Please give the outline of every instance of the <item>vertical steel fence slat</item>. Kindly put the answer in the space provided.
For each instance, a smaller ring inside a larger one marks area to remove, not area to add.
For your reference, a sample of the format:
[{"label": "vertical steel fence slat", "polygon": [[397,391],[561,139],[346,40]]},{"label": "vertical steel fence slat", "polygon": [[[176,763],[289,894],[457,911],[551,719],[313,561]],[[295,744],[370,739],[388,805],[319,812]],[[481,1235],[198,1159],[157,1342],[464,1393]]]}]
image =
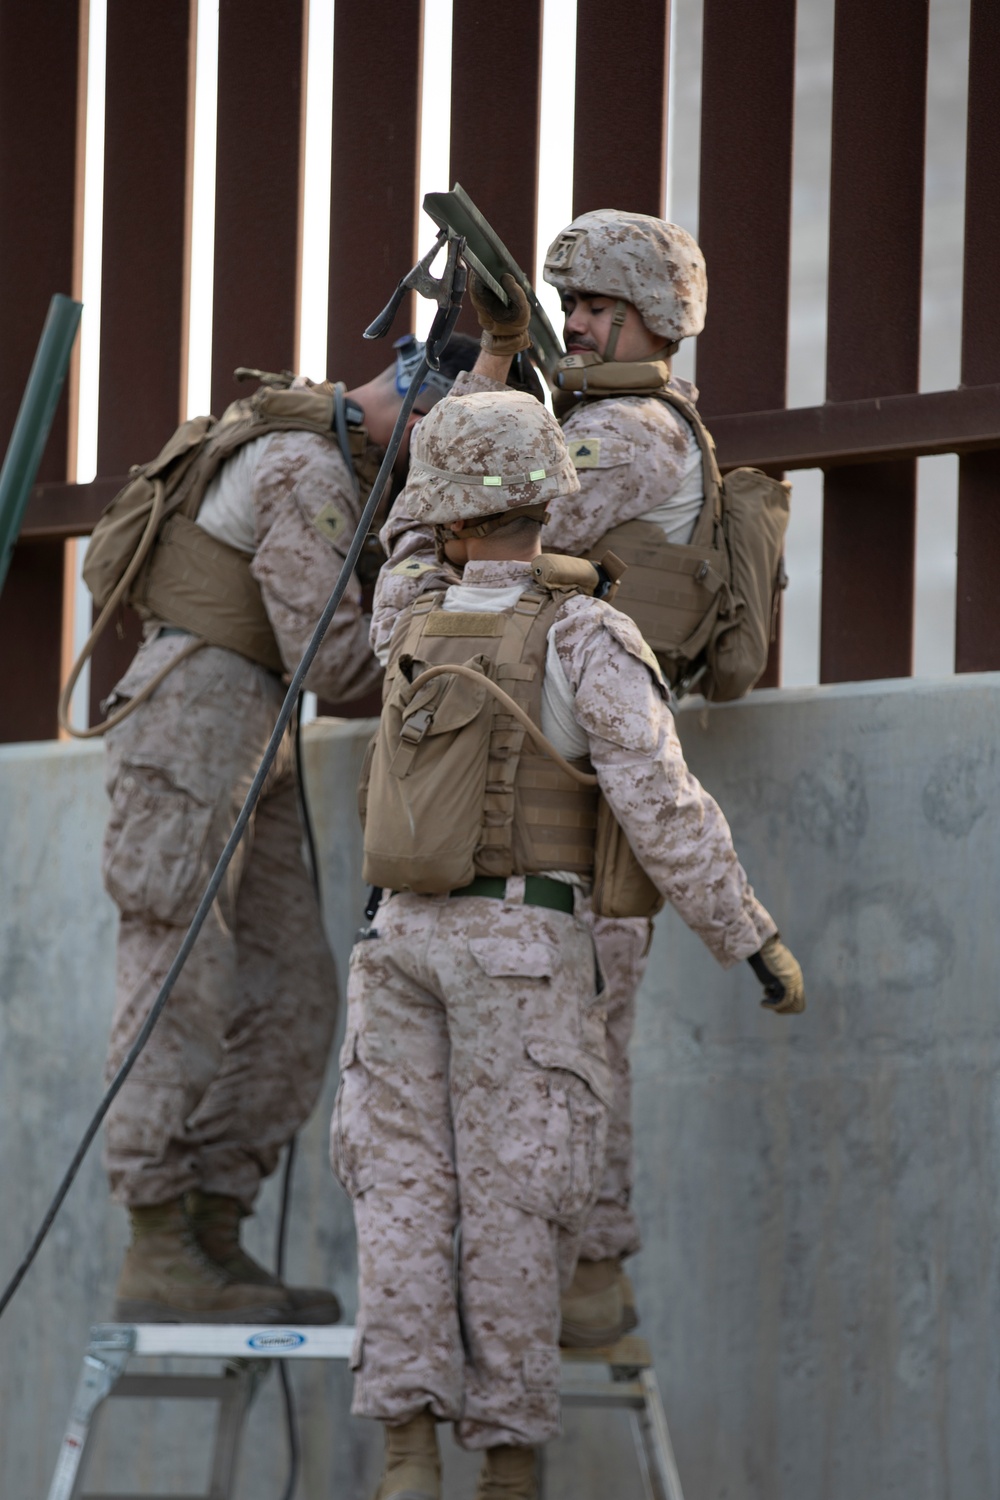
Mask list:
[{"label": "vertical steel fence slat", "polygon": [[[52,293],[72,293],[76,182],[79,38],[79,0],[51,0],[46,4],[25,5],[22,0],[0,0],[0,379],[0,451],[7,446]],[[54,737],[61,661],[64,546],[61,542],[22,542],[16,549],[0,605],[0,743]],[[68,476],[68,404],[63,395],[38,475],[41,480],[62,481]]]},{"label": "vertical steel fence slat", "polygon": [[[182,378],[186,201],[187,197],[191,11],[187,3],[164,4],[161,0],[108,0],[101,340],[98,428],[98,474],[124,475],[130,465],[155,456],[179,421]],[[127,665],[138,641],[138,621],[128,610],[122,636],[107,630],[96,650],[91,665],[91,721],[98,721],[101,702]]]},{"label": "vertical steel fence slat", "polygon": [[302,131],[303,0],[221,0],[219,15],[218,113],[211,408],[217,413],[249,388],[235,384],[232,371],[240,364],[275,370],[293,367],[295,343]]},{"label": "vertical steel fence slat", "polygon": [[576,48],[576,94],[574,127],[573,215],[602,208],[620,208],[660,216],[664,202],[669,64],[670,0],[578,0]]},{"label": "vertical steel fence slat", "polygon": [[[1000,96],[996,75],[1000,46],[1000,9],[994,0],[972,0],[971,14],[967,150],[962,365],[962,384],[973,385],[1000,381],[1000,196],[996,189],[1000,171]],[[1000,451],[987,451],[960,459],[956,619],[956,670],[962,672],[1000,669],[1000,611],[997,607],[997,582],[1000,572]]]},{"label": "vertical steel fence slat", "polygon": [[[706,415],[778,409],[785,405],[786,393],[796,12],[796,0],[704,0],[699,238],[708,266],[709,292],[707,325],[697,344],[697,375],[701,406]],[[735,88],[732,83],[742,74],[753,80],[753,88]]]},{"label": "vertical steel fence slat", "polygon": [[[387,342],[364,343],[361,333],[415,259],[417,203],[422,5],[419,0],[338,0],[335,10],[332,190],[328,374],[353,385],[372,377],[388,364],[392,349]],[[410,296],[397,316],[397,332],[409,331],[414,307]]]},{"label": "vertical steel fence slat", "polygon": [[[421,0],[337,0],[334,15],[333,133],[327,374],[354,387],[376,375],[392,361],[392,339],[412,330],[414,297],[405,298],[389,339],[365,343],[362,332],[416,260],[423,8]],[[348,704],[320,702],[320,711],[352,718],[379,713],[381,696],[377,690]],[[382,49],[372,42],[379,37],[392,40]]]},{"label": "vertical steel fence slat", "polygon": [[[835,20],[827,370],[827,399],[846,400],[916,391],[919,377],[928,0],[838,0]],[[854,465],[829,472],[825,484],[821,621],[821,680],[826,682],[909,675],[912,664],[916,496],[916,462],[909,460],[878,465]]]},{"label": "vertical steel fence slat", "polygon": [[[460,182],[529,276],[533,276],[537,216],[536,203],[538,169],[542,0],[523,0],[505,9],[499,34],[496,14],[477,0],[454,0],[452,49],[450,181],[441,188]],[[503,59],[503,107],[498,109],[484,99],[483,63],[499,45]],[[479,333],[474,311],[468,303],[459,326],[471,333]]]},{"label": "vertical steel fence slat", "polygon": [[[699,239],[708,267],[709,294],[707,325],[697,344],[697,376],[701,408],[709,421],[714,414],[778,409],[786,403],[796,12],[796,0],[704,0]],[[776,641],[761,686],[776,685],[779,675],[780,644]],[[733,87],[739,76],[754,80],[752,88]]]}]

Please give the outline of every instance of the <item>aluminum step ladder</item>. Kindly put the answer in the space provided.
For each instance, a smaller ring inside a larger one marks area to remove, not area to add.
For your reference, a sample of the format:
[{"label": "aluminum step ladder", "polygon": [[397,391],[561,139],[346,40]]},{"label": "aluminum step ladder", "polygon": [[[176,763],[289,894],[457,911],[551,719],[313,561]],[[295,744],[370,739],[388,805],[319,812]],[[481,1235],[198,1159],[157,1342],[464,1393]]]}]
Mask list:
[{"label": "aluminum step ladder", "polygon": [[[244,1421],[252,1400],[273,1359],[349,1359],[356,1331],[348,1326],[288,1327],[250,1325],[140,1324],[100,1324],[93,1327],[47,1500],[176,1500],[175,1496],[119,1492],[109,1495],[83,1489],[86,1461],[99,1412],[106,1400],[123,1398],[211,1400],[219,1404],[209,1491],[184,1500],[231,1500]],[[626,1337],[611,1349],[564,1353],[562,1368],[563,1407],[615,1408],[627,1412],[631,1419],[645,1500],[683,1500],[669,1433],[648,1347],[640,1338]],[[204,1376],[127,1370],[131,1359],[147,1357],[223,1360],[225,1367],[222,1374]],[[540,1460],[540,1494],[545,1494],[544,1460]]]},{"label": "aluminum step ladder", "polygon": [[[562,1351],[561,1405],[564,1410],[571,1407],[621,1410],[630,1416],[644,1500],[684,1500],[665,1413],[648,1344],[642,1339],[630,1334],[609,1348],[589,1351]],[[545,1449],[539,1455],[539,1494],[545,1500]]]}]

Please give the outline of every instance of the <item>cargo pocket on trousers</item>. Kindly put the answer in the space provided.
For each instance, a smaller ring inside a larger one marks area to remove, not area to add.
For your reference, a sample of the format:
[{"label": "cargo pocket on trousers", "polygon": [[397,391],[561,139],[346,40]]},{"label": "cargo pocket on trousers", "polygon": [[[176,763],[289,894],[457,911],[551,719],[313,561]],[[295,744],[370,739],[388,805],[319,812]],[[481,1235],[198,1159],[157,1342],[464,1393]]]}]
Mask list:
[{"label": "cargo pocket on trousers", "polygon": [[559,956],[553,945],[543,940],[516,941],[495,937],[469,939],[468,948],[478,967],[491,977],[550,979],[556,971]]},{"label": "cargo pocket on trousers", "polygon": [[202,860],[214,810],[176,782],[164,768],[123,763],[112,793],[112,811],[104,838],[102,868],[106,889],[123,914],[148,916],[157,921],[181,925],[190,920],[199,891]]},{"label": "cargo pocket on trousers", "polygon": [[361,1195],[374,1184],[374,1157],[368,1111],[370,1088],[370,1075],[359,1055],[357,1030],[351,1027],[346,1034],[340,1057],[340,1080],[334,1103],[331,1133],[331,1162],[334,1174],[352,1199]]},{"label": "cargo pocket on trousers", "polygon": [[524,1384],[527,1389],[558,1390],[561,1360],[558,1349],[546,1347],[539,1347],[527,1351],[522,1360],[522,1373]]},{"label": "cargo pocket on trousers", "polygon": [[581,1226],[596,1192],[602,1168],[611,1090],[607,1062],[569,1044],[541,1037],[525,1039],[526,1064],[515,1071],[497,1095],[495,1117],[499,1182],[496,1187],[500,1198],[574,1232]]}]

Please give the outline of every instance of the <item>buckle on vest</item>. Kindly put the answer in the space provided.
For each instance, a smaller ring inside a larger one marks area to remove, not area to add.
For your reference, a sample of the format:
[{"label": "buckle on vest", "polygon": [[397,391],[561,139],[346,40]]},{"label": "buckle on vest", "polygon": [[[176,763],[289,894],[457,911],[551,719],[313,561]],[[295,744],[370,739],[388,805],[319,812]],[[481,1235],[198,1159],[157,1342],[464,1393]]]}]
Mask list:
[{"label": "buckle on vest", "polygon": [[412,745],[416,745],[420,743],[427,733],[433,721],[433,712],[428,708],[423,708],[415,711],[407,717],[401,728],[400,735],[401,739]]}]

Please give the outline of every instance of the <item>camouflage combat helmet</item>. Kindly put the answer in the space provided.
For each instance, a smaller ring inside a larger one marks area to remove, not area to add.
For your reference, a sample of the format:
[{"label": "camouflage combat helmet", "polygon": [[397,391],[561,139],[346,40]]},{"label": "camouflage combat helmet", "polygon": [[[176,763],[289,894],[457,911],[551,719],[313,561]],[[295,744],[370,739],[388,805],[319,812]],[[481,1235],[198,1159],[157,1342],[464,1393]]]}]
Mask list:
[{"label": "camouflage combat helmet", "polygon": [[545,255],[544,279],[559,290],[612,297],[634,304],[646,327],[670,344],[698,334],[704,326],[707,291],[705,262],[697,243],[683,228],[646,214],[606,209],[582,214],[557,236]]},{"label": "camouflage combat helmet", "polygon": [[560,427],[543,405],[527,393],[508,390],[451,395],[433,407],[414,429],[408,480],[402,507],[412,519],[446,525],[461,518],[471,519],[530,509],[541,513],[555,497],[578,492],[579,482]]}]

